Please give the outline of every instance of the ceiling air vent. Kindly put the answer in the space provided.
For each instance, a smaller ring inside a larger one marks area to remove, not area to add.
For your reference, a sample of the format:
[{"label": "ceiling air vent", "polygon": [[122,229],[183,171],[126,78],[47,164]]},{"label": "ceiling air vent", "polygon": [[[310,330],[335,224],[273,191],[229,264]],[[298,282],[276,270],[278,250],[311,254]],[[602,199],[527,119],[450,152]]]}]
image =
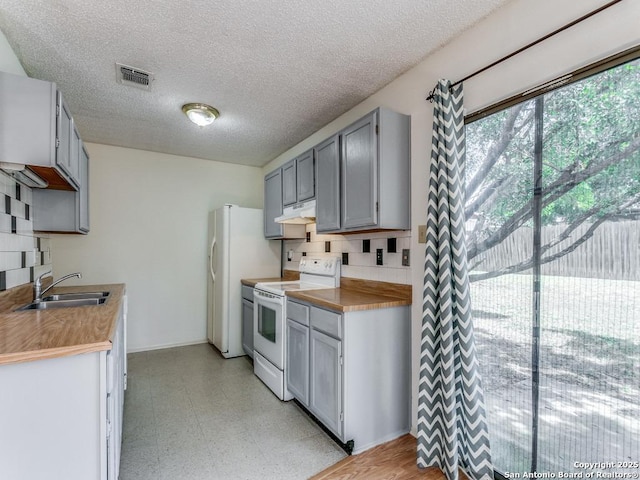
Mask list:
[{"label": "ceiling air vent", "polygon": [[116,63],[116,76],[117,82],[126,85],[131,86],[145,90],[150,90],[151,83],[154,79],[153,74],[142,70],[138,68]]}]

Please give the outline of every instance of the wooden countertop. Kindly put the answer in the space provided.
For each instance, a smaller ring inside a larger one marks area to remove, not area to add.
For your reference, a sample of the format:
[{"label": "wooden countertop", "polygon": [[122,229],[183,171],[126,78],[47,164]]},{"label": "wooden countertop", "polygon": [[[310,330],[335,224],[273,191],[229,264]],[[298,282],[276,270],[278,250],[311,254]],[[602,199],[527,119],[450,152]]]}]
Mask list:
[{"label": "wooden countertop", "polygon": [[271,277],[269,278],[247,279],[241,279],[241,284],[247,286],[251,287],[255,287],[257,283],[272,282],[280,282],[284,281],[284,278],[280,277]]},{"label": "wooden countertop", "polygon": [[255,287],[256,283],[273,282],[294,281],[300,278],[299,272],[291,270],[284,270],[282,277],[259,278],[255,279],[241,279],[241,283],[246,286]]},{"label": "wooden countertop", "polygon": [[[288,297],[306,302],[325,308],[340,312],[357,311],[412,305],[412,285],[356,279],[347,277],[341,277],[341,288],[297,291],[290,291],[286,293]],[[286,277],[282,279],[277,278],[265,279],[243,279],[242,284],[254,287],[256,283],[269,281],[274,282],[292,279]]]},{"label": "wooden countertop", "polygon": [[103,305],[14,312],[14,309],[31,301],[30,288],[16,287],[18,293],[3,297],[0,303],[0,365],[52,358],[111,349],[112,341],[125,291],[125,284],[105,284],[99,285],[56,287],[50,293],[109,291],[110,295]]},{"label": "wooden countertop", "polygon": [[357,311],[388,308],[411,305],[411,297],[374,294],[341,287],[342,288],[331,289],[309,290],[287,292],[287,296],[291,298],[307,302],[317,306],[341,312]]}]

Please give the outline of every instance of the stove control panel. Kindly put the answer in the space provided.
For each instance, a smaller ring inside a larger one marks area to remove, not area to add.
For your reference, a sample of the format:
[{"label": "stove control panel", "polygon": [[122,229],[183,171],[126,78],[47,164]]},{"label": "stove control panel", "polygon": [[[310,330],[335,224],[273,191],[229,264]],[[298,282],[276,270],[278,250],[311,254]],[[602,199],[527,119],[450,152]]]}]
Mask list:
[{"label": "stove control panel", "polygon": [[336,257],[327,257],[325,258],[302,258],[300,262],[299,271],[302,273],[312,274],[326,276],[339,276],[340,268],[340,258]]}]

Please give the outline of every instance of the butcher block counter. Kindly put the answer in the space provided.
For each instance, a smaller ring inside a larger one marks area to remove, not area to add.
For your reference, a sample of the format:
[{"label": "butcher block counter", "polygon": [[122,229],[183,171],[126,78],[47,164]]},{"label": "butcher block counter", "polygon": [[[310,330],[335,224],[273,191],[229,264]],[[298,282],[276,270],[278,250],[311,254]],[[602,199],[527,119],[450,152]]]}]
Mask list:
[{"label": "butcher block counter", "polygon": [[[357,279],[342,276],[340,288],[294,291],[287,291],[286,296],[336,311],[342,312],[378,309],[412,305],[412,285]],[[299,280],[299,273],[291,270],[284,270],[283,277],[252,279],[242,279],[241,284],[254,288],[257,283],[290,281]]]},{"label": "butcher block counter", "polygon": [[284,270],[282,277],[261,278],[253,279],[241,279],[241,284],[251,287],[255,287],[257,283],[275,282],[294,281],[299,280],[300,277],[299,272],[291,270]]},{"label": "butcher block counter", "polygon": [[56,287],[46,294],[106,291],[111,292],[103,305],[62,308],[54,308],[46,310],[29,310],[16,312],[15,309],[31,302],[32,298],[31,286],[27,285],[4,292],[0,298],[0,365],[61,357],[83,353],[104,351],[111,349],[125,294],[125,284],[101,284],[97,285]]},{"label": "butcher block counter", "polygon": [[310,303],[325,308],[341,312],[359,311],[403,306],[412,305],[412,286],[410,285],[365,280],[342,277],[340,288],[294,291],[286,293],[288,297]]}]

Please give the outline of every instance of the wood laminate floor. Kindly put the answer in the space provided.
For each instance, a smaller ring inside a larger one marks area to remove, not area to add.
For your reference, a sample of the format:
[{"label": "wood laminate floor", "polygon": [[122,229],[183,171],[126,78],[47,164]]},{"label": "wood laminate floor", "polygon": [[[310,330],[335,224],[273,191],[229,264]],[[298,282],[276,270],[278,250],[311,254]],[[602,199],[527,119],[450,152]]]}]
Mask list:
[{"label": "wood laminate floor", "polygon": [[416,480],[444,480],[446,476],[437,468],[419,469],[416,464],[416,440],[412,435],[408,434],[395,440],[373,448],[358,455],[350,456],[312,477],[311,480]]}]

